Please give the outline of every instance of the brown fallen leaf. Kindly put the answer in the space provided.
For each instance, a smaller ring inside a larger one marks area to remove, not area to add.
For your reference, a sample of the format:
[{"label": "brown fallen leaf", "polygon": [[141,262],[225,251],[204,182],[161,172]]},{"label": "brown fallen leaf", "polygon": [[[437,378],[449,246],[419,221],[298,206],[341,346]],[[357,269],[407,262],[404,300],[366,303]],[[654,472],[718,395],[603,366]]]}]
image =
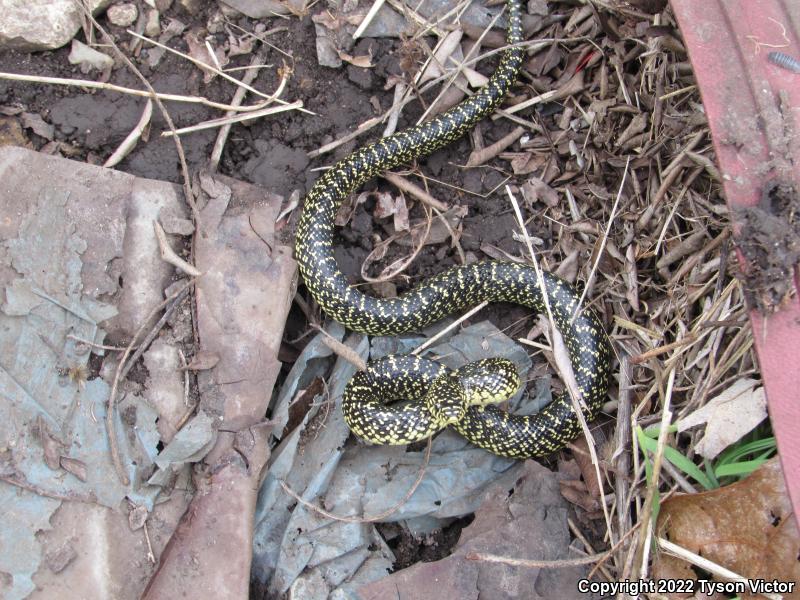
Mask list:
[{"label": "brown fallen leaf", "polygon": [[77,477],[81,482],[86,482],[88,474],[86,465],[83,461],[65,456],[61,456],[59,461],[61,468]]},{"label": "brown fallen leaf", "polygon": [[64,444],[52,434],[44,418],[40,414],[37,418],[35,425],[35,431],[38,436],[44,451],[44,460],[46,465],[53,470],[58,470],[60,467],[59,458],[64,449]]},{"label": "brown fallen leaf", "polygon": [[353,56],[347,53],[342,51],[338,51],[339,58],[348,63],[353,65],[357,67],[366,68],[371,68],[374,66],[371,62],[372,58],[371,54],[365,55]]},{"label": "brown fallen leaf", "polygon": [[531,202],[541,201],[547,206],[552,208],[559,204],[559,195],[557,191],[540,179],[536,177],[530,177],[522,186],[522,192],[525,199]]},{"label": "brown fallen leaf", "polygon": [[192,370],[197,371],[208,370],[214,367],[219,362],[220,358],[218,354],[200,349],[192,358],[189,364],[180,370]]},{"label": "brown fallen leaf", "polygon": [[[746,479],[726,487],[703,493],[673,496],[662,503],[656,529],[660,535],[674,543],[746,578],[761,578],[769,580],[800,582],[800,537],[778,458],[772,458]],[[656,579],[673,578],[697,580],[698,576],[688,563],[666,553],[660,553],[655,556],[653,575]],[[784,599],[800,598],[800,590],[795,589],[793,593],[785,594]],[[744,593],[742,600],[756,597]],[[671,599],[686,596],[670,595]]]},{"label": "brown fallen leaf", "polygon": [[[196,29],[188,32],[184,37],[187,44],[190,56],[196,60],[210,67],[224,68],[229,63],[229,58],[224,49],[220,48],[213,49],[214,56],[211,55],[210,46],[206,44],[205,39],[201,31]],[[204,83],[208,84],[211,81],[217,76],[217,73],[205,67],[200,67],[204,74]]]}]

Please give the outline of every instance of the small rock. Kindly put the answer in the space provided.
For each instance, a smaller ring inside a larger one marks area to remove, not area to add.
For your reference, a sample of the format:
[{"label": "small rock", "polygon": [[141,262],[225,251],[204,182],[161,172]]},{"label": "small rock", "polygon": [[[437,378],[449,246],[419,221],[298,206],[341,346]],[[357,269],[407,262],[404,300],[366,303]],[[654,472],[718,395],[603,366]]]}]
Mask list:
[{"label": "small rock", "polygon": [[113,67],[114,62],[111,57],[96,50],[77,40],[73,40],[72,47],[68,60],[72,64],[79,64],[81,72],[87,73],[93,69],[102,71]]},{"label": "small rock", "polygon": [[146,36],[153,38],[158,36],[161,32],[160,21],[160,14],[158,10],[150,10],[148,12],[144,30]]},{"label": "small rock", "polygon": [[194,225],[191,220],[179,217],[173,214],[165,214],[160,216],[161,225],[166,233],[184,236],[188,236],[193,234],[195,230]]},{"label": "small rock", "polygon": [[136,5],[131,3],[121,3],[109,7],[106,14],[109,21],[114,25],[120,27],[129,27],[135,22],[138,17],[138,9]]},{"label": "small rock", "polygon": [[[46,50],[58,48],[69,42],[82,25],[83,13],[78,4],[72,0],[56,0],[23,2],[15,0],[0,0],[0,49],[12,49],[30,51]],[[91,11],[95,13],[109,5],[111,0],[90,0],[86,3]]]},{"label": "small rock", "polygon": [[547,0],[528,0],[527,8],[528,14],[533,15],[544,16],[548,15],[549,10],[547,4]]},{"label": "small rock", "polygon": [[368,91],[373,87],[373,74],[371,69],[358,67],[352,65],[348,65],[347,68],[348,79],[363,90]]}]

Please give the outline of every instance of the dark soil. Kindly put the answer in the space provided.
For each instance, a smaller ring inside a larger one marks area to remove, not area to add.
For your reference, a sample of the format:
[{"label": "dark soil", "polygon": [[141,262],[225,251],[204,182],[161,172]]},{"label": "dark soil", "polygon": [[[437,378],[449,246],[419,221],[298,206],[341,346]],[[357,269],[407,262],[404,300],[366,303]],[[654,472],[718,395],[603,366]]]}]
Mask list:
[{"label": "dark soil", "polygon": [[793,270],[800,262],[800,196],[793,182],[777,180],[772,182],[764,191],[758,205],[742,209],[738,213],[741,230],[738,236],[738,244],[748,263],[747,271],[741,275],[746,296],[750,305],[762,312],[773,312],[789,300],[794,290]]},{"label": "dark soil", "polygon": [[398,571],[418,562],[433,562],[450,555],[460,536],[462,530],[474,520],[473,514],[454,521],[444,529],[433,532],[426,536],[416,537],[406,530],[393,523],[379,525],[379,530],[387,539],[396,559],[393,567],[393,571]]}]

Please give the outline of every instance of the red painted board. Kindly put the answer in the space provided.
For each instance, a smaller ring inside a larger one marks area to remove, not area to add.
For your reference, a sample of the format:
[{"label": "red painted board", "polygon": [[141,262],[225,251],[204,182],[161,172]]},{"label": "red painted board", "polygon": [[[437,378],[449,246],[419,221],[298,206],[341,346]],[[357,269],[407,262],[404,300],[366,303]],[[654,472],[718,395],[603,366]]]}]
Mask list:
[{"label": "red painted board", "polygon": [[[800,189],[800,76],[770,63],[766,55],[772,51],[780,51],[800,59],[800,0],[671,0],[696,76],[710,125],[728,204],[732,208],[756,205],[766,184],[777,176],[771,158],[777,155],[789,157],[795,166],[791,173],[796,189]],[[796,267],[794,273],[795,296],[776,313],[766,316],[754,311],[750,313],[755,346],[766,392],[771,421],[778,441],[778,448],[795,514],[800,514],[800,353],[800,278]],[[775,130],[776,115],[782,115],[784,127],[791,126],[796,135],[788,141]],[[747,269],[743,256],[739,254],[743,270]],[[774,141],[782,136],[782,146]]]}]

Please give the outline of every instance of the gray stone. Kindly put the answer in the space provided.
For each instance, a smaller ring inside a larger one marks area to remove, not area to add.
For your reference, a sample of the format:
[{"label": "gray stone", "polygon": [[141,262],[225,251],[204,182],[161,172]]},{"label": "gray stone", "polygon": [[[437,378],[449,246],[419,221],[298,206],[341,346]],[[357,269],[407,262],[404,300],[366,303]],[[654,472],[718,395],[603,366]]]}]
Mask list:
[{"label": "gray stone", "polygon": [[138,16],[138,9],[136,5],[132,3],[120,3],[109,7],[106,14],[108,19],[113,25],[121,27],[129,27],[135,22]]},{"label": "gray stone", "polygon": [[[74,0],[0,0],[0,49],[12,49],[32,51],[53,49],[61,47],[70,41],[81,27],[81,10]],[[107,6],[111,0],[87,0],[94,14]]]}]

